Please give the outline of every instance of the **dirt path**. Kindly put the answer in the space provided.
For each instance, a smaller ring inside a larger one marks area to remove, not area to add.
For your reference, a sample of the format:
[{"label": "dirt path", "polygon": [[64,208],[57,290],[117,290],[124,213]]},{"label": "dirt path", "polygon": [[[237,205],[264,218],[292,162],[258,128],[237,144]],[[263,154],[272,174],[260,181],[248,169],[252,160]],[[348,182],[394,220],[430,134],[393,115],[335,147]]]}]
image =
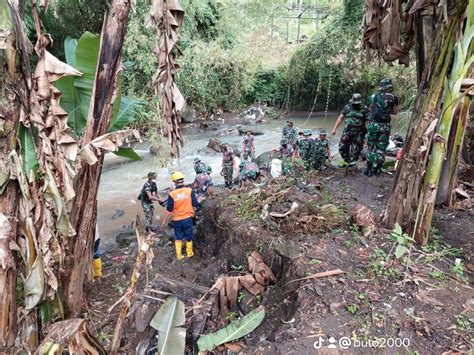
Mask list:
[{"label": "dirt path", "polygon": [[[385,175],[369,179],[356,169],[348,173],[331,168],[301,184],[285,181],[275,183],[262,191],[250,194],[245,191],[219,195],[204,208],[205,219],[201,223],[196,240],[196,256],[179,263],[174,256],[174,245],[166,240],[156,243],[153,269],[148,272],[150,282],[157,273],[177,282],[186,281],[204,289],[210,287],[219,275],[238,275],[246,270],[247,254],[258,250],[279,281],[267,288],[262,297],[249,299],[245,297],[222,318],[208,320],[204,333],[219,329],[227,323],[261,304],[266,308],[266,318],[256,330],[243,339],[246,347],[242,352],[265,354],[303,354],[315,352],[315,346],[321,345],[321,353],[332,348],[333,337],[339,350],[344,349],[346,338],[351,340],[350,353],[397,353],[401,352],[438,353],[449,350],[465,351],[472,347],[473,292],[467,279],[470,274],[455,264],[457,258],[462,265],[469,264],[472,251],[473,218],[471,214],[438,211],[434,222],[436,234],[424,250],[412,250],[409,261],[393,256],[396,245],[386,230],[367,238],[350,220],[351,213],[359,202],[369,207],[378,215],[383,208],[391,185],[391,176]],[[100,338],[105,344],[110,340],[118,308],[107,315],[107,308],[117,300],[126,288],[131,261],[127,256],[128,250],[116,250],[105,257],[104,277],[93,285],[90,316],[96,326]],[[283,212],[296,200],[304,208],[287,219],[262,221],[259,217],[262,208],[261,201],[287,188],[290,192],[271,206],[272,210]],[[189,309],[202,294],[196,290],[155,280],[152,286],[179,296]],[[340,268],[345,274],[320,279],[292,281],[316,273]],[[133,321],[128,327],[124,344],[133,341],[137,334]],[[324,216],[322,222],[302,218],[310,208],[313,215]],[[142,275],[140,290],[144,289],[146,278]],[[461,245],[468,249],[463,252],[455,248]]]}]

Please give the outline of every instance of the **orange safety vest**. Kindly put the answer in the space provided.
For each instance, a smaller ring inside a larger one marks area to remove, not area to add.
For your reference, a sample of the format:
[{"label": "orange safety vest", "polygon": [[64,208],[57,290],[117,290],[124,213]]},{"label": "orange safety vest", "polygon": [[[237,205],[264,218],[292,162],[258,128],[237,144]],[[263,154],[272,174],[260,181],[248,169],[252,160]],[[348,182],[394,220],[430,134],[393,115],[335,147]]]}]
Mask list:
[{"label": "orange safety vest", "polygon": [[188,187],[183,187],[170,192],[170,196],[174,202],[172,214],[173,214],[173,220],[176,221],[183,220],[194,216],[194,210],[192,204],[192,189]]}]

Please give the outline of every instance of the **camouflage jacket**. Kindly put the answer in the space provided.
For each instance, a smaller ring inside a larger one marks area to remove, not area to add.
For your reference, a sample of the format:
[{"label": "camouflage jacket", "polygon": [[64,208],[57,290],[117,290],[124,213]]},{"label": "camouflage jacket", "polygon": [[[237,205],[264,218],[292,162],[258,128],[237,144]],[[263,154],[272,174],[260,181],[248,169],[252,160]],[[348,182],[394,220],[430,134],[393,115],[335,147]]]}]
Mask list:
[{"label": "camouflage jacket", "polygon": [[223,165],[232,165],[233,163],[233,161],[234,153],[232,149],[228,148],[227,151],[223,152]]},{"label": "camouflage jacket", "polygon": [[138,199],[147,204],[152,204],[153,202],[148,197],[147,192],[149,192],[152,194],[157,192],[157,187],[156,182],[148,180],[144,185],[142,189]]},{"label": "camouflage jacket", "polygon": [[289,143],[291,143],[293,146],[296,142],[297,140],[297,133],[295,128],[294,127],[290,128],[287,124],[283,129],[282,133],[282,137],[283,139],[287,139]]},{"label": "camouflage jacket", "polygon": [[201,174],[206,172],[205,170],[207,166],[206,165],[205,163],[201,162],[196,162],[198,163],[194,163],[194,169],[196,174]]},{"label": "camouflage jacket", "polygon": [[351,134],[355,134],[360,133],[365,130],[366,122],[368,117],[368,113],[369,113],[368,109],[365,105],[361,105],[359,109],[354,108],[351,103],[344,106],[344,107],[341,113],[345,118],[345,123],[344,132]]},{"label": "camouflage jacket", "polygon": [[309,154],[314,143],[314,139],[310,138],[306,138],[308,139],[303,139],[299,140],[298,145],[299,156],[303,159],[307,159],[309,158]]},{"label": "camouflage jacket", "polygon": [[398,97],[391,93],[382,92],[378,92],[372,95],[369,99],[370,109],[370,113],[369,117],[370,121],[381,123],[390,123],[391,119],[390,113],[394,107],[398,105],[399,102]]}]

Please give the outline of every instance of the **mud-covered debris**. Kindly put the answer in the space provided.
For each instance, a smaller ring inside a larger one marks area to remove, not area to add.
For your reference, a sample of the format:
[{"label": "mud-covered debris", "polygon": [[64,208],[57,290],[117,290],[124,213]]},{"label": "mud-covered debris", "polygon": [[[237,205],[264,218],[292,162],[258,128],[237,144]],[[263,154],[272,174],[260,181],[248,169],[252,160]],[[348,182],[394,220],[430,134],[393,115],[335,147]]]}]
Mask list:
[{"label": "mud-covered debris", "polygon": [[290,208],[290,209],[283,213],[271,212],[268,214],[272,217],[279,218],[283,218],[288,216],[294,212],[299,206],[297,202],[293,202]]},{"label": "mud-covered debris", "polygon": [[248,260],[249,268],[250,272],[254,275],[255,279],[262,285],[266,285],[270,282],[276,282],[276,278],[271,270],[265,263],[262,258],[260,254],[254,251],[249,255]]},{"label": "mud-covered debris", "polygon": [[352,222],[364,231],[364,237],[370,237],[375,230],[376,226],[374,213],[371,209],[361,204],[357,204],[354,211],[351,216]]}]

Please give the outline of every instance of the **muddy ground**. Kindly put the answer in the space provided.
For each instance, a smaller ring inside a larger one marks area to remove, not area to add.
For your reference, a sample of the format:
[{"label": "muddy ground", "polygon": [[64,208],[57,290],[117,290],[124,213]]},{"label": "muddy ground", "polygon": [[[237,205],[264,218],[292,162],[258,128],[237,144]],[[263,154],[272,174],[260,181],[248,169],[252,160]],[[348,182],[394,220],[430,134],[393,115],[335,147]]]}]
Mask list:
[{"label": "muddy ground", "polygon": [[[399,259],[394,256],[399,243],[390,237],[390,231],[378,229],[369,236],[352,222],[351,215],[359,204],[369,207],[377,217],[383,209],[391,186],[392,176],[387,174],[369,179],[357,167],[347,173],[342,169],[328,168],[322,172],[298,181],[292,180],[273,181],[267,187],[257,190],[253,187],[231,192],[220,190],[203,208],[204,219],[200,222],[195,243],[196,257],[179,262],[175,259],[173,243],[164,238],[155,242],[153,268],[142,273],[139,285],[139,299],[152,302],[156,309],[160,303],[144,296],[144,286],[175,294],[181,298],[189,309],[203,293],[199,291],[211,287],[219,275],[245,274],[248,253],[258,251],[277,278],[277,282],[269,285],[260,297],[244,295],[237,305],[221,318],[208,320],[203,333],[215,331],[261,304],[267,309],[265,319],[257,329],[242,339],[242,354],[300,354],[319,353],[399,353],[438,354],[446,352],[467,352],[474,345],[474,300],[472,267],[474,219],[472,210],[462,211],[439,210],[435,213],[433,234],[428,246],[421,249],[414,248]],[[91,301],[86,312],[94,325],[96,334],[105,346],[110,342],[119,307],[109,313],[108,308],[118,300],[127,287],[133,258],[128,255],[130,249],[116,249],[104,255],[104,277],[94,283],[90,291]],[[295,200],[300,207],[287,217],[261,219],[262,201],[279,194],[283,194],[269,205],[272,212],[286,212]],[[125,330],[123,353],[134,353],[137,337],[136,325],[132,317]],[[315,279],[297,280],[317,273],[341,268],[343,274]],[[176,281],[178,285],[154,279],[157,274]],[[192,337],[188,336],[187,352],[193,350]],[[178,284],[183,281],[196,286],[197,290]]]}]

